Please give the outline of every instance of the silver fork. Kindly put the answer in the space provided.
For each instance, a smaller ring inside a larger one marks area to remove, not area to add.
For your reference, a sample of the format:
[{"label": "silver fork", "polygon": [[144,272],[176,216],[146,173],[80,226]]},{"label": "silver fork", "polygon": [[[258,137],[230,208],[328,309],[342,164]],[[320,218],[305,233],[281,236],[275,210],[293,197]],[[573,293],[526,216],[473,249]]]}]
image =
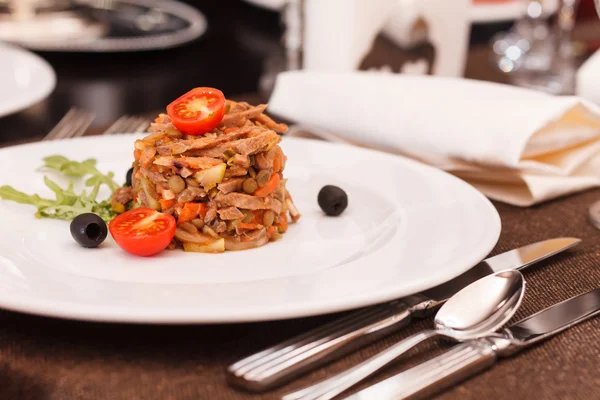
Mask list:
[{"label": "silver fork", "polygon": [[149,126],[151,121],[147,117],[137,116],[124,115],[117,120],[108,128],[101,134],[105,135],[109,135],[123,133],[136,133],[145,131],[148,126]]},{"label": "silver fork", "polygon": [[58,123],[42,140],[46,141],[49,140],[53,140],[66,139],[83,136],[83,135],[91,124],[95,118],[95,113],[88,111],[72,107]]}]

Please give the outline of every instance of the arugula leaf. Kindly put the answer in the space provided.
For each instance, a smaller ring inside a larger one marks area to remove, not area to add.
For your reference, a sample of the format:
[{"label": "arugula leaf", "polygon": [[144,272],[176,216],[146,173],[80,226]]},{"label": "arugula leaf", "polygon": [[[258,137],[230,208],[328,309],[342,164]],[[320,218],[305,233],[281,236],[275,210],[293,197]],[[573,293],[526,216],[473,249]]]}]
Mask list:
[{"label": "arugula leaf", "polygon": [[46,206],[53,204],[53,200],[44,199],[37,195],[29,195],[25,193],[18,191],[10,186],[0,186],[0,198],[11,201],[17,202],[22,204],[26,204],[33,205],[37,207],[41,207]]},{"label": "arugula leaf", "polygon": [[71,179],[66,189],[44,175],[44,183],[56,195],[54,200],[42,198],[38,194],[30,195],[19,191],[10,186],[0,186],[0,195],[2,199],[35,206],[37,209],[36,216],[40,218],[49,218],[71,220],[83,213],[92,212],[97,214],[107,222],[116,216],[109,199],[102,201],[96,200],[102,184],[108,186],[112,193],[121,186],[113,181],[114,173],[102,174],[96,167],[96,160],[90,159],[81,162],[70,160],[63,156],[54,155],[44,158],[44,168],[51,169],[73,178],[84,178],[90,176],[85,180],[85,185],[91,188],[89,194],[84,190],[80,193],[74,192],[74,184]]},{"label": "arugula leaf", "polygon": [[94,186],[95,182],[91,179],[96,179],[100,180],[108,186],[114,191],[121,186],[113,181],[114,175],[111,171],[105,175],[100,172],[96,167],[97,160],[93,159],[88,159],[81,162],[70,160],[63,156],[58,155],[54,155],[43,158],[45,164],[43,167],[55,170],[68,177],[83,177],[87,175],[93,175],[86,183],[86,186]]}]

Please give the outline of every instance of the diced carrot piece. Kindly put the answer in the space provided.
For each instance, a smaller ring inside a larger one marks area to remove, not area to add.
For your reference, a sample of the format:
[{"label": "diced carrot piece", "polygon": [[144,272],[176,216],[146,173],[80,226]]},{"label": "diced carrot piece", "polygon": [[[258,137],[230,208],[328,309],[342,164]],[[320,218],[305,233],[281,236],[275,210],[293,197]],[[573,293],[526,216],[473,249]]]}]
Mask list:
[{"label": "diced carrot piece", "polygon": [[176,199],[167,200],[165,199],[160,199],[159,202],[163,211],[172,208],[176,203]]},{"label": "diced carrot piece", "polygon": [[250,230],[254,230],[258,229],[263,226],[257,223],[246,223],[240,222],[237,226],[241,229]]},{"label": "diced carrot piece", "polygon": [[260,197],[265,197],[272,193],[273,191],[279,187],[280,183],[280,179],[279,174],[275,173],[270,177],[270,178],[266,185],[261,188],[258,188],[254,193],[255,196]]},{"label": "diced carrot piece", "polygon": [[251,213],[253,213],[253,217],[250,223],[259,224],[257,223],[262,222],[263,218],[264,211],[262,210],[256,210]]},{"label": "diced carrot piece", "polygon": [[185,203],[185,204],[179,213],[178,218],[178,224],[180,224],[194,220],[200,213],[205,204],[199,203],[189,203]]},{"label": "diced carrot piece", "polygon": [[281,220],[281,221],[279,224],[279,225],[284,233],[285,232],[288,230],[288,223],[287,216],[285,212],[284,212],[280,214]]}]

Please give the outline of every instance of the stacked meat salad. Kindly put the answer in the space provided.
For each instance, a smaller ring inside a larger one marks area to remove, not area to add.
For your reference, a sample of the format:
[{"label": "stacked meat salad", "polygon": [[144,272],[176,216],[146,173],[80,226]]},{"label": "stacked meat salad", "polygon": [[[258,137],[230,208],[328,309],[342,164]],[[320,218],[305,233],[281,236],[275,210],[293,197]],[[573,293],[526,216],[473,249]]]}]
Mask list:
[{"label": "stacked meat salad", "polygon": [[279,145],[287,126],[275,122],[264,113],[266,105],[251,106],[247,103],[225,100],[220,90],[198,87],[169,105],[168,114],[161,114],[149,128],[149,135],[135,142],[132,182],[132,192],[135,207],[149,207],[161,212],[173,215],[178,222],[171,248],[182,247],[187,251],[206,252],[219,252],[253,248],[281,238],[288,228],[288,221],[296,222],[300,215],[287,189],[283,173],[287,159]]}]

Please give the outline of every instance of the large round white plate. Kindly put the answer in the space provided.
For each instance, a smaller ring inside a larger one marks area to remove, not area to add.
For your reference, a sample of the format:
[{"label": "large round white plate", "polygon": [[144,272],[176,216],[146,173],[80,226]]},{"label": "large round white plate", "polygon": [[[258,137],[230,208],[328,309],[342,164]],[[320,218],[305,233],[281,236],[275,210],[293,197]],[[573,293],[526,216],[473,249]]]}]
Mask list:
[{"label": "large round white plate", "polygon": [[[338,144],[291,138],[285,138],[282,146],[289,159],[286,168],[289,189],[303,216],[297,224],[293,224],[282,240],[253,250],[220,254],[198,254],[167,250],[154,258],[140,258],[123,253],[110,238],[99,249],[84,249],[71,240],[68,222],[34,218],[32,207],[0,200],[0,307],[29,313],[86,320],[161,323],[223,323],[280,319],[314,315],[356,308],[408,295],[447,281],[465,271],[486,256],[495,244],[500,232],[499,216],[490,202],[468,184],[443,172],[404,158]],[[96,157],[100,169],[124,176],[131,163],[134,136],[124,135],[39,143],[0,150],[0,184],[9,184],[21,190],[51,197],[51,193],[43,184],[43,174],[36,171],[44,156],[60,154],[77,159]],[[349,208],[338,218],[324,216],[317,204],[317,193],[325,184],[335,184],[345,189],[349,197]]]},{"label": "large round white plate", "polygon": [[0,42],[0,117],[8,115],[22,110],[44,99],[51,93],[55,86],[56,82],[56,76],[54,71],[50,65],[44,60],[38,56],[30,52],[8,44]]},{"label": "large round white plate", "polygon": [[[84,52],[124,52],[157,50],[166,49],[183,45],[197,39],[205,34],[208,26],[205,16],[193,6],[178,1],[150,0],[116,0],[106,4],[95,5],[101,9],[105,7],[117,9],[122,8],[143,7],[150,13],[158,12],[178,18],[188,24],[183,28],[167,32],[157,33],[149,32],[145,35],[119,36],[106,36],[106,27],[97,23],[92,24],[85,20],[81,20],[81,16],[70,12],[56,13],[52,17],[44,16],[39,16],[39,21],[9,22],[15,26],[12,30],[19,32],[23,30],[28,34],[6,36],[5,40],[37,51]],[[39,38],[37,34],[41,27],[48,24],[60,24],[62,29],[54,34]],[[32,30],[31,24],[38,28]]]}]

